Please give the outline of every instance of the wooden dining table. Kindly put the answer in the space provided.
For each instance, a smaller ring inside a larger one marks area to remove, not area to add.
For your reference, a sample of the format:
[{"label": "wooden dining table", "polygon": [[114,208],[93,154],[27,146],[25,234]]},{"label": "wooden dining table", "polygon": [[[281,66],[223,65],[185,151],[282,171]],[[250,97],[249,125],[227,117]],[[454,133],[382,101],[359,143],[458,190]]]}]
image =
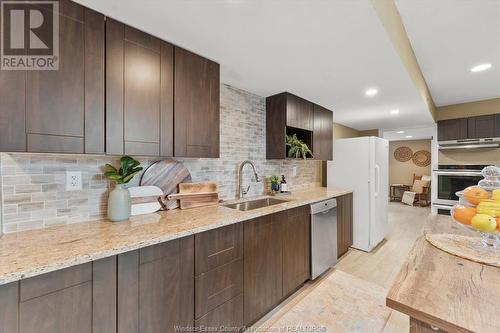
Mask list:
[{"label": "wooden dining table", "polygon": [[425,238],[425,233],[448,233],[468,235],[475,235],[475,233],[458,225],[448,215],[430,216],[423,230],[422,236],[418,238],[408,256],[386,298],[386,306],[410,316],[410,333],[453,332],[463,332],[496,333],[500,332],[500,268],[479,263],[458,257],[447,253],[431,245]]}]

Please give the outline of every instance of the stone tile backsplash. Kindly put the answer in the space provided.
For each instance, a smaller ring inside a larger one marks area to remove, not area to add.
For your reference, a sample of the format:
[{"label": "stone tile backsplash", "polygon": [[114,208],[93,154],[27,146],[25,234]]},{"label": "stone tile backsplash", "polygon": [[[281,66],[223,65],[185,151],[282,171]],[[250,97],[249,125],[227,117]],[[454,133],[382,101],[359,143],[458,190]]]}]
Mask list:
[{"label": "stone tile backsplash", "polygon": [[[106,218],[107,195],[111,185],[102,174],[104,163],[117,164],[119,157],[90,155],[36,154],[18,153],[0,153],[0,215],[3,233],[9,233],[58,225]],[[265,182],[255,183],[249,165],[243,172],[244,186],[250,185],[250,195],[264,194],[269,190],[268,177],[273,174],[280,175],[284,173],[292,191],[320,185],[321,179],[321,161],[287,160],[265,160],[265,98],[225,85],[221,85],[221,96],[220,159],[180,159],[190,171],[194,181],[218,181],[220,189],[220,198],[225,199],[235,198],[237,167],[243,160],[250,159],[255,162],[260,176],[267,177]],[[66,192],[66,171],[82,171],[83,187],[81,191]],[[145,169],[155,160],[138,158]],[[136,185],[140,176],[136,176],[130,185]]]}]

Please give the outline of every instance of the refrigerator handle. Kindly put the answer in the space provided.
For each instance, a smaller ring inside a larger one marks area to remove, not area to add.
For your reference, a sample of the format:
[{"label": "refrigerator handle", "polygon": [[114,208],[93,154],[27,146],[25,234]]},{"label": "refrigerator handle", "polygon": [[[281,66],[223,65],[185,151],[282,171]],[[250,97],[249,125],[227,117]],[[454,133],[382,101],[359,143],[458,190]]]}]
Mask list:
[{"label": "refrigerator handle", "polygon": [[380,190],[380,167],[377,165],[375,165],[375,194],[374,192],[375,197],[378,197]]}]

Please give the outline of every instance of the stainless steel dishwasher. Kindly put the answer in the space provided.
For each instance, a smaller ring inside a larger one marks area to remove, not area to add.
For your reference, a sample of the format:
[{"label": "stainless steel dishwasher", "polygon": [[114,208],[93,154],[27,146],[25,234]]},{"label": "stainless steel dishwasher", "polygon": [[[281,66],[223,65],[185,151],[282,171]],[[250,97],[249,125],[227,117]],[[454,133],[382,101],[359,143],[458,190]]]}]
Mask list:
[{"label": "stainless steel dishwasher", "polygon": [[337,203],[336,199],[330,199],[310,205],[311,211],[311,278],[315,279],[327,270],[332,267],[337,263]]}]

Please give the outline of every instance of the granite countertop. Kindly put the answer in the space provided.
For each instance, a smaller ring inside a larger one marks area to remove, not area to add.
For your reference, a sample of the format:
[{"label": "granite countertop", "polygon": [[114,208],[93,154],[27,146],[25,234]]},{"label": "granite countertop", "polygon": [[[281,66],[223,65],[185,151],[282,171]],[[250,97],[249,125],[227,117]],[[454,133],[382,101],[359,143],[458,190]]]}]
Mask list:
[{"label": "granite countertop", "polygon": [[288,202],[249,211],[241,211],[222,206],[203,207],[184,210],[175,210],[133,217],[126,221],[114,223],[106,220],[53,227],[4,235],[0,237],[0,285],[76,265],[96,260],[208,230],[296,207],[343,195],[353,191],[329,188],[316,188],[304,191],[295,192],[291,195],[280,197]]}]

